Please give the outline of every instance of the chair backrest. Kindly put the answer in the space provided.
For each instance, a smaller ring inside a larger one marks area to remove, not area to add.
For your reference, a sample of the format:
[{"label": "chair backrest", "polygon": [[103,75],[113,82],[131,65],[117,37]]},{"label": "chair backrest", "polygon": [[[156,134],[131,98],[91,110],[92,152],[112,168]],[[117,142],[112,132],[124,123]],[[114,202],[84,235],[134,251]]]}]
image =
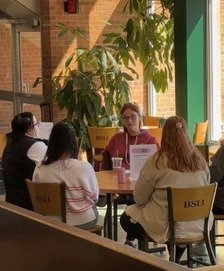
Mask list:
[{"label": "chair backrest", "polygon": [[106,147],[109,141],[113,136],[113,135],[117,133],[117,127],[92,127],[88,126],[87,128],[91,147],[94,148],[102,148],[102,149]]},{"label": "chair backrest", "polygon": [[208,127],[208,121],[204,121],[206,122],[195,123],[194,128],[193,143],[196,144],[205,144],[206,140],[207,131]]},{"label": "chair backrest", "polygon": [[6,135],[1,133],[0,134],[0,159],[1,159],[3,152],[4,149],[6,145]]},{"label": "chair backrest", "polygon": [[160,145],[161,141],[163,128],[152,128],[148,130],[149,134],[155,137]]},{"label": "chair backrest", "polygon": [[143,118],[143,122],[144,126],[155,126],[159,127],[159,123],[162,118],[163,117],[148,116],[144,116]]},{"label": "chair backrest", "polygon": [[212,209],[213,204],[217,186],[217,183],[213,183],[208,185],[199,187],[185,188],[176,188],[168,187],[167,190],[168,207],[169,215],[169,220],[175,222],[186,221],[190,221],[208,218]]},{"label": "chair backrest", "polygon": [[65,183],[43,183],[33,182],[27,179],[26,178],[26,182],[28,189],[33,208],[34,211],[40,214],[47,215],[57,216],[61,217],[62,222],[66,223],[66,219],[65,188]]}]

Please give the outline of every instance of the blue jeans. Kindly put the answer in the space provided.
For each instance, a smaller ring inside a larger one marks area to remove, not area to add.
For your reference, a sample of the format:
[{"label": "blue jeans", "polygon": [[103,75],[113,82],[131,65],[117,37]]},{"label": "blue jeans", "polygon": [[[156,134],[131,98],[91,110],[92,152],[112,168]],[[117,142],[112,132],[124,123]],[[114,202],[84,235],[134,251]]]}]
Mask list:
[{"label": "blue jeans", "polygon": [[93,220],[84,224],[74,226],[79,228],[82,229],[86,230],[89,229],[94,228],[96,226],[98,219],[98,211],[96,206],[94,206],[92,207],[95,214],[96,218]]}]

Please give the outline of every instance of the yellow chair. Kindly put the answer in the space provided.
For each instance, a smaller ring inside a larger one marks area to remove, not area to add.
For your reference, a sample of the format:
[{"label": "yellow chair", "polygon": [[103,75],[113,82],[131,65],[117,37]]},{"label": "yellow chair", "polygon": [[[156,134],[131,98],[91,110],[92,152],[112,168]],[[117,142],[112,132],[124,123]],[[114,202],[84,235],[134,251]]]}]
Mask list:
[{"label": "yellow chair", "polygon": [[[62,222],[66,223],[66,202],[65,187],[65,183],[43,183],[33,182],[26,178],[26,182],[29,193],[33,208],[34,211],[38,213],[43,215],[56,216],[60,217]],[[103,227],[99,225],[96,225],[95,227],[87,230],[87,231],[101,235]]]},{"label": "yellow chair", "polygon": [[92,163],[96,171],[97,170],[101,170],[102,165],[103,157],[102,153],[105,148],[109,142],[112,137],[117,133],[117,127],[92,127],[88,126],[87,128],[88,130],[88,134],[90,143],[92,150],[93,155],[93,159]]},{"label": "yellow chair", "polygon": [[160,123],[159,123],[162,118],[163,117],[148,116],[144,116],[143,118],[143,122],[144,126],[155,126],[159,127]]},{"label": "yellow chair", "polygon": [[149,134],[155,137],[159,144],[161,144],[161,141],[163,128],[152,128],[148,130]]},{"label": "yellow chair", "polygon": [[27,179],[26,178],[26,182],[30,197],[32,203],[33,209],[36,212],[43,215],[56,216],[60,217],[62,222],[66,223],[66,214],[65,187],[65,183],[39,183],[33,182]]},{"label": "yellow chair", "polygon": [[[185,188],[176,188],[168,187],[167,190],[168,207],[169,229],[169,233],[170,237],[168,241],[168,244],[170,248],[170,261],[176,262],[176,246],[185,245],[187,246],[187,263],[188,267],[193,268],[193,262],[196,262],[205,265],[205,263],[197,259],[193,258],[192,251],[192,244],[204,242],[206,246],[211,264],[211,265],[215,265],[216,263],[215,257],[212,248],[209,231],[209,217],[212,209],[217,186],[217,183],[213,183],[208,185],[199,187]],[[175,224],[178,222],[185,222],[192,221],[200,219],[204,219],[204,231],[196,236],[188,233],[185,238],[180,238],[176,237],[175,232]]]},{"label": "yellow chair", "polygon": [[206,138],[208,126],[208,121],[204,121],[206,122],[195,123],[194,127],[193,142],[195,145],[200,144],[205,144],[206,142]]},{"label": "yellow chair", "polygon": [[6,135],[1,133],[0,134],[0,160],[1,160],[4,148],[5,148],[6,142]]}]

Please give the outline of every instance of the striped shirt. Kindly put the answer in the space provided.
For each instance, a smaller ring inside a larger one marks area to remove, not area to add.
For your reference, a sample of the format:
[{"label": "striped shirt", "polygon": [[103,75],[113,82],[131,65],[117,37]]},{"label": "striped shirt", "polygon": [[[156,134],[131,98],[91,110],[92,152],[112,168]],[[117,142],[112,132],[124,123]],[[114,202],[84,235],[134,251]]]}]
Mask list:
[{"label": "striped shirt", "polygon": [[94,212],[92,208],[98,200],[99,192],[98,184],[94,170],[92,166],[87,162],[74,159],[66,159],[57,161],[49,165],[43,165],[39,163],[34,170],[33,179],[34,182],[51,182],[57,183],[64,182],[66,186],[66,212],[67,224],[74,226],[84,224],[90,222],[96,218]]}]

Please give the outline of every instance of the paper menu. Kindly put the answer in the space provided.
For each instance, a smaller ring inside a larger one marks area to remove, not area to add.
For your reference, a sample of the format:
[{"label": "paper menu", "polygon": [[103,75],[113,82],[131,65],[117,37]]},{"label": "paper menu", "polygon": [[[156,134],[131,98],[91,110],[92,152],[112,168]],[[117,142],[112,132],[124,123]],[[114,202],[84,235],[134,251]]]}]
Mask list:
[{"label": "paper menu", "polygon": [[37,136],[41,139],[45,139],[48,140],[52,129],[53,127],[53,122],[40,122],[39,125],[40,123],[39,128],[39,136]]},{"label": "paper menu", "polygon": [[155,144],[144,144],[140,145],[130,145],[130,180],[137,180],[140,172],[147,159],[153,154],[157,151],[157,145]]}]

